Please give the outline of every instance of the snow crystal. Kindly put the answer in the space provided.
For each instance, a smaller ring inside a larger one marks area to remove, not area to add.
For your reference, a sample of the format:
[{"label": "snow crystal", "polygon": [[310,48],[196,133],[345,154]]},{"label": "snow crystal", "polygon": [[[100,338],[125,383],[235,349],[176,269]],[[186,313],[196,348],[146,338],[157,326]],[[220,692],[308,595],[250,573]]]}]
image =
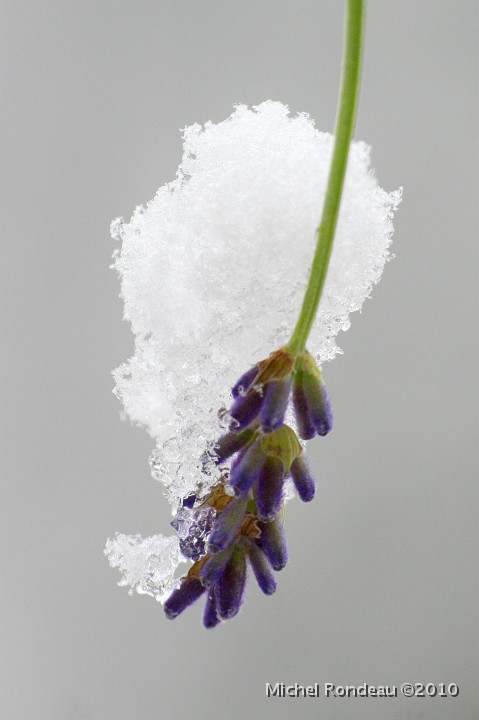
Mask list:
[{"label": "snow crystal", "polygon": [[135,590],[140,594],[148,594],[163,603],[179,581],[173,576],[179,564],[186,561],[180,552],[179,541],[176,536],[166,537],[159,535],[143,538],[139,535],[129,536],[117,533],[114,539],[108,540],[104,551],[112,568],[118,568],[124,574],[118,584],[122,586],[130,586],[130,595]]},{"label": "snow crystal", "polygon": [[[315,232],[320,220],[334,137],[318,131],[306,113],[291,117],[286,106],[269,100],[254,108],[239,105],[225,122],[191,126],[184,131],[184,155],[175,180],[160,188],[147,207],[138,207],[128,224],[117,218],[112,224],[112,237],[121,241],[121,250],[113,256],[120,279],[125,315],[135,336],[135,355],[115,371],[116,391],[132,421],[145,427],[158,444],[150,460],[153,476],[165,484],[167,497],[175,507],[180,498],[194,491],[200,498],[219,479],[213,470],[209,476],[202,472],[202,455],[220,434],[220,418],[230,401],[229,388],[246,369],[289,340],[300,309],[315,246]],[[371,167],[369,146],[357,141],[351,147],[343,198],[327,281],[308,347],[319,363],[333,358],[339,351],[334,337],[349,326],[349,313],[359,310],[379,279],[388,255],[392,232],[392,216],[400,200],[400,191],[388,193],[379,188]],[[134,587],[143,587],[142,581],[132,578]],[[135,543],[135,553],[143,552],[141,543]]]},{"label": "snow crystal", "polygon": [[186,558],[196,561],[206,553],[206,548],[207,540],[217,514],[214,508],[210,506],[200,507],[195,509],[191,509],[187,507],[180,506],[171,524],[178,534],[179,540],[179,546],[182,553]]}]

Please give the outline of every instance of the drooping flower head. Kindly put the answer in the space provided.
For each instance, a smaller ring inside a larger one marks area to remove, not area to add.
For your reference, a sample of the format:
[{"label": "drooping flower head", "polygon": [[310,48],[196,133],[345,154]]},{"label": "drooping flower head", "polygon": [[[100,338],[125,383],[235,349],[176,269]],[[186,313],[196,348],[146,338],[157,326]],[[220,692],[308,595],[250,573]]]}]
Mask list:
[{"label": "drooping flower head", "polygon": [[[244,373],[232,388],[233,403],[230,410],[230,430],[220,437],[215,447],[215,461],[224,473],[228,464],[228,485],[234,494],[227,495],[224,483],[219,483],[196,510],[186,510],[182,505],[173,524],[181,537],[194,538],[194,551],[203,548],[203,557],[191,554],[191,541],[185,546],[184,554],[197,561],[165,603],[165,614],[172,620],[191,605],[209,588],[203,619],[204,626],[211,628],[237,614],[243,601],[248,561],[260,588],[266,594],[272,594],[276,589],[275,571],[282,569],[287,559],[284,531],[279,520],[285,497],[284,486],[287,476],[291,477],[299,497],[305,502],[311,501],[315,493],[315,484],[304,456],[304,450],[294,430],[284,420],[291,398],[292,388],[302,387],[302,402],[298,408],[297,393],[292,397],[299,429],[304,427],[304,416],[308,421],[308,439],[310,426],[317,434],[324,435],[331,429],[331,412],[320,373],[308,353],[295,353],[284,347]],[[211,512],[216,516],[210,523],[208,536],[205,542],[204,517],[212,517]],[[196,517],[193,527],[183,520],[185,513],[194,513]],[[198,534],[202,539],[198,545]]]},{"label": "drooping flower head", "polygon": [[[370,167],[369,148],[362,143],[352,143],[333,253],[307,350],[287,346],[300,305],[313,252],[319,208],[324,197],[334,138],[316,130],[307,114],[291,117],[286,106],[268,101],[251,110],[240,105],[224,123],[186,128],[184,154],[176,180],[160,189],[149,205],[137,209],[129,224],[117,219],[112,226],[112,235],[122,243],[114,262],[120,276],[126,316],[135,336],[135,355],[115,371],[116,392],[133,422],[144,425],[157,444],[150,461],[153,477],[163,482],[175,516],[172,524],[177,534],[156,544],[170,543],[169,560],[164,566],[145,541],[112,540],[108,547],[110,562],[124,572],[124,582],[138,589],[145,587],[165,603],[166,616],[173,619],[201,597],[205,597],[203,623],[210,628],[236,615],[243,601],[248,567],[265,594],[276,590],[276,574],[287,562],[285,532],[281,519],[286,481],[290,479],[302,501],[311,502],[316,491],[302,442],[328,433],[332,427],[332,413],[319,365],[340,353],[334,337],[349,326],[349,313],[360,309],[388,259],[394,211],[401,195],[380,190]],[[187,559],[194,563],[184,577],[177,578],[176,567]],[[142,573],[141,554],[154,571]],[[237,376],[230,403],[225,390]]]}]

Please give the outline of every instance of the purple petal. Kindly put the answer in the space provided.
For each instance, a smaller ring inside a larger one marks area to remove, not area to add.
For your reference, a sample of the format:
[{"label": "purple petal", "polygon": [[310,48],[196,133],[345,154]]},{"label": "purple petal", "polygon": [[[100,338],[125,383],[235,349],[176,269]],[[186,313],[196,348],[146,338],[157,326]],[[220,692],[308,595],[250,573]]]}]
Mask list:
[{"label": "purple petal", "polygon": [[281,507],[283,499],[284,469],[282,462],[277,457],[268,456],[263,466],[257,481],[255,497],[259,516],[262,520],[272,520],[277,514]]},{"label": "purple petal", "polygon": [[230,410],[230,414],[233,421],[230,426],[230,430],[238,432],[244,429],[256,419],[261,409],[263,401],[263,395],[257,391],[253,389],[248,394],[239,396],[235,399]]},{"label": "purple petal", "polygon": [[232,395],[234,399],[240,396],[246,392],[252,384],[258,372],[258,365],[256,364],[243,374],[232,388]]},{"label": "purple petal", "polygon": [[276,589],[276,581],[270,564],[263,550],[257,545],[255,541],[251,541],[248,545],[248,557],[256,579],[260,588],[264,594],[269,595],[274,593]]},{"label": "purple petal", "polygon": [[231,485],[237,493],[242,495],[247,493],[254,483],[259,477],[266,459],[261,447],[261,440],[258,438],[245,452],[240,454],[232,465],[229,481]]},{"label": "purple petal", "polygon": [[293,462],[291,466],[290,471],[295,487],[300,497],[303,502],[308,502],[313,499],[315,492],[315,481],[311,474],[307,463],[303,457],[299,455]]},{"label": "purple petal", "polygon": [[298,429],[298,433],[303,440],[311,439],[317,434],[324,436],[331,431],[333,423],[333,417],[326,389],[320,375],[300,369],[295,374],[293,384],[293,403]]},{"label": "purple petal", "polygon": [[240,433],[230,432],[226,433],[219,438],[214,449],[216,455],[215,464],[220,464],[234,454],[238,452],[250,441],[253,436],[255,431],[251,428],[247,428]]},{"label": "purple petal", "polygon": [[217,604],[216,600],[215,591],[212,587],[209,591],[207,599],[204,610],[203,619],[203,623],[204,627],[208,628],[212,628],[218,625],[221,621],[217,613]]},{"label": "purple petal", "polygon": [[283,423],[292,385],[292,377],[289,375],[280,380],[275,380],[267,383],[260,414],[261,422],[264,432],[269,433],[279,428]]},{"label": "purple petal", "polygon": [[216,590],[217,612],[222,619],[229,619],[237,614],[243,601],[246,578],[246,560],[244,547],[241,544],[236,546],[230,559],[215,586]]},{"label": "purple petal", "polygon": [[219,552],[227,547],[235,536],[245,514],[247,502],[247,496],[234,498],[218,516],[213,526],[209,539],[208,545],[210,552],[215,553]]},{"label": "purple petal", "polygon": [[270,522],[259,523],[261,534],[259,543],[274,570],[279,571],[284,568],[288,560],[288,555],[286,541],[286,535],[281,520],[278,518]]},{"label": "purple petal", "polygon": [[316,429],[311,417],[308,400],[304,389],[303,378],[304,373],[300,371],[295,374],[293,384],[293,405],[298,429],[298,433],[301,438],[305,440],[312,439],[316,434]]},{"label": "purple petal", "polygon": [[200,571],[200,581],[207,587],[215,583],[223,571],[226,564],[229,560],[233,551],[233,546],[232,544],[224,550],[213,554],[209,559],[202,567]]},{"label": "purple petal", "polygon": [[317,434],[323,437],[332,430],[333,424],[333,417],[326,388],[320,377],[310,374],[305,374],[304,379],[304,389],[307,397],[309,408],[309,413]]},{"label": "purple petal", "polygon": [[186,577],[182,582],[179,588],[174,590],[165,603],[164,607],[164,611],[168,619],[174,619],[188,607],[192,604],[206,591],[199,578],[193,577]]}]

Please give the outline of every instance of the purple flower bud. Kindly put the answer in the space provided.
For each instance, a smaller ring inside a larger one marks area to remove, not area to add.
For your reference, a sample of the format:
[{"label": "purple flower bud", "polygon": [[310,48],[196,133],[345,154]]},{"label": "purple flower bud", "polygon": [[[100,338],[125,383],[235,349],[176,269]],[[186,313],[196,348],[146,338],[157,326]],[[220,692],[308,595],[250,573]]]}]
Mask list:
[{"label": "purple flower bud", "polygon": [[276,589],[276,581],[270,564],[263,550],[257,545],[255,541],[250,541],[248,544],[248,557],[256,579],[260,588],[264,594],[269,595],[273,594]]},{"label": "purple flower bud", "polygon": [[286,541],[286,536],[281,519],[277,518],[270,522],[265,522],[259,523],[261,534],[259,543],[274,570],[279,571],[284,568],[288,561],[288,557]]},{"label": "purple flower bud", "polygon": [[203,624],[205,628],[212,628],[219,624],[221,621],[217,613],[217,605],[215,593],[215,588],[210,588],[204,610],[203,619]]},{"label": "purple flower bud", "polygon": [[263,520],[272,520],[277,514],[281,507],[283,499],[284,468],[283,463],[277,458],[273,456],[267,456],[257,481],[256,490],[256,501],[259,517]]},{"label": "purple flower bud", "polygon": [[304,372],[295,372],[293,383],[293,404],[299,435],[302,439],[307,440],[312,439],[316,434],[316,429],[311,417],[308,400],[305,391],[303,381]]},{"label": "purple flower bud", "polygon": [[247,496],[234,498],[230,502],[217,518],[213,526],[209,539],[208,547],[210,552],[215,553],[219,552],[227,547],[233,539],[244,517],[247,503]]},{"label": "purple flower bud", "polygon": [[233,543],[223,550],[212,555],[202,567],[199,575],[201,582],[207,587],[215,583],[223,571],[226,564],[229,560],[233,551]]},{"label": "purple flower bud", "polygon": [[253,388],[245,395],[238,396],[234,401],[230,410],[230,414],[233,420],[230,429],[238,432],[244,429],[255,420],[259,413],[264,399],[262,394]]},{"label": "purple flower bud", "polygon": [[229,432],[220,437],[215,446],[214,451],[217,457],[215,461],[217,465],[223,463],[228,458],[243,448],[250,441],[253,436],[255,431],[251,428],[247,428],[240,433]]},{"label": "purple flower bud", "polygon": [[292,382],[291,373],[285,377],[279,380],[273,380],[266,385],[263,402],[261,408],[260,415],[262,427],[265,433],[269,433],[280,427],[283,423],[286,410],[290,394]]},{"label": "purple flower bud", "polygon": [[241,453],[233,463],[231,467],[230,482],[236,493],[242,495],[247,493],[255,481],[259,478],[264,464],[267,458],[262,450],[261,441],[259,437],[245,452]]},{"label": "purple flower bud", "polygon": [[217,611],[221,619],[229,619],[237,614],[243,601],[244,592],[246,580],[246,559],[244,546],[241,544],[237,544],[230,559],[215,586],[216,591]]},{"label": "purple flower bud", "polygon": [[197,577],[186,577],[182,582],[179,588],[174,590],[165,603],[164,607],[164,611],[168,619],[174,619],[188,607],[192,604],[205,592],[205,588]]},{"label": "purple flower bud", "polygon": [[293,461],[290,471],[295,487],[300,497],[303,502],[308,502],[313,499],[315,492],[315,481],[311,474],[307,463],[304,457],[301,455]]},{"label": "purple flower bud", "polygon": [[332,430],[333,422],[333,418],[326,387],[321,378],[314,375],[305,373],[303,383],[304,390],[308,400],[310,417],[318,435],[324,436]]},{"label": "purple flower bud", "polygon": [[258,372],[258,365],[256,364],[241,376],[232,389],[232,395],[234,399],[240,396],[245,393],[249,389],[253,382]]},{"label": "purple flower bud", "polygon": [[332,430],[333,418],[325,385],[322,380],[319,371],[309,372],[300,367],[295,373],[293,384],[293,403],[300,437],[305,440],[313,438],[317,434],[324,436]]}]

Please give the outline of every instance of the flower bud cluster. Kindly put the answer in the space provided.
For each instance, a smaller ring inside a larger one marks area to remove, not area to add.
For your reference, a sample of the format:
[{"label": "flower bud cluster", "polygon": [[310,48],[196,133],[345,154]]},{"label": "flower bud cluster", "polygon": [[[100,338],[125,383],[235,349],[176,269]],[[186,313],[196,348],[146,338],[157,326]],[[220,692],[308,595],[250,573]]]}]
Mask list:
[{"label": "flower bud cluster", "polygon": [[[290,476],[301,501],[308,502],[314,498],[315,484],[304,456],[304,450],[299,438],[306,440],[318,435],[325,436],[332,428],[332,415],[324,383],[319,369],[307,350],[297,355],[286,347],[276,351],[242,375],[232,389],[233,401],[229,414],[231,419],[229,431],[220,437],[214,449],[214,460],[223,473],[222,480],[196,508],[194,495],[183,501],[197,517],[197,523],[182,529],[181,513],[172,524],[181,537],[194,538],[195,553],[190,551],[191,542],[186,542],[185,548],[189,558],[197,560],[166,602],[164,607],[167,618],[173,619],[202,595],[207,595],[202,624],[209,628],[235,616],[243,603],[248,562],[262,592],[269,595],[276,591],[275,571],[281,570],[287,563],[287,549],[282,517],[285,481]],[[298,433],[284,422],[289,402],[291,400]],[[204,530],[206,516],[209,520],[207,539]],[[204,547],[204,555],[198,558],[198,548]]]}]

